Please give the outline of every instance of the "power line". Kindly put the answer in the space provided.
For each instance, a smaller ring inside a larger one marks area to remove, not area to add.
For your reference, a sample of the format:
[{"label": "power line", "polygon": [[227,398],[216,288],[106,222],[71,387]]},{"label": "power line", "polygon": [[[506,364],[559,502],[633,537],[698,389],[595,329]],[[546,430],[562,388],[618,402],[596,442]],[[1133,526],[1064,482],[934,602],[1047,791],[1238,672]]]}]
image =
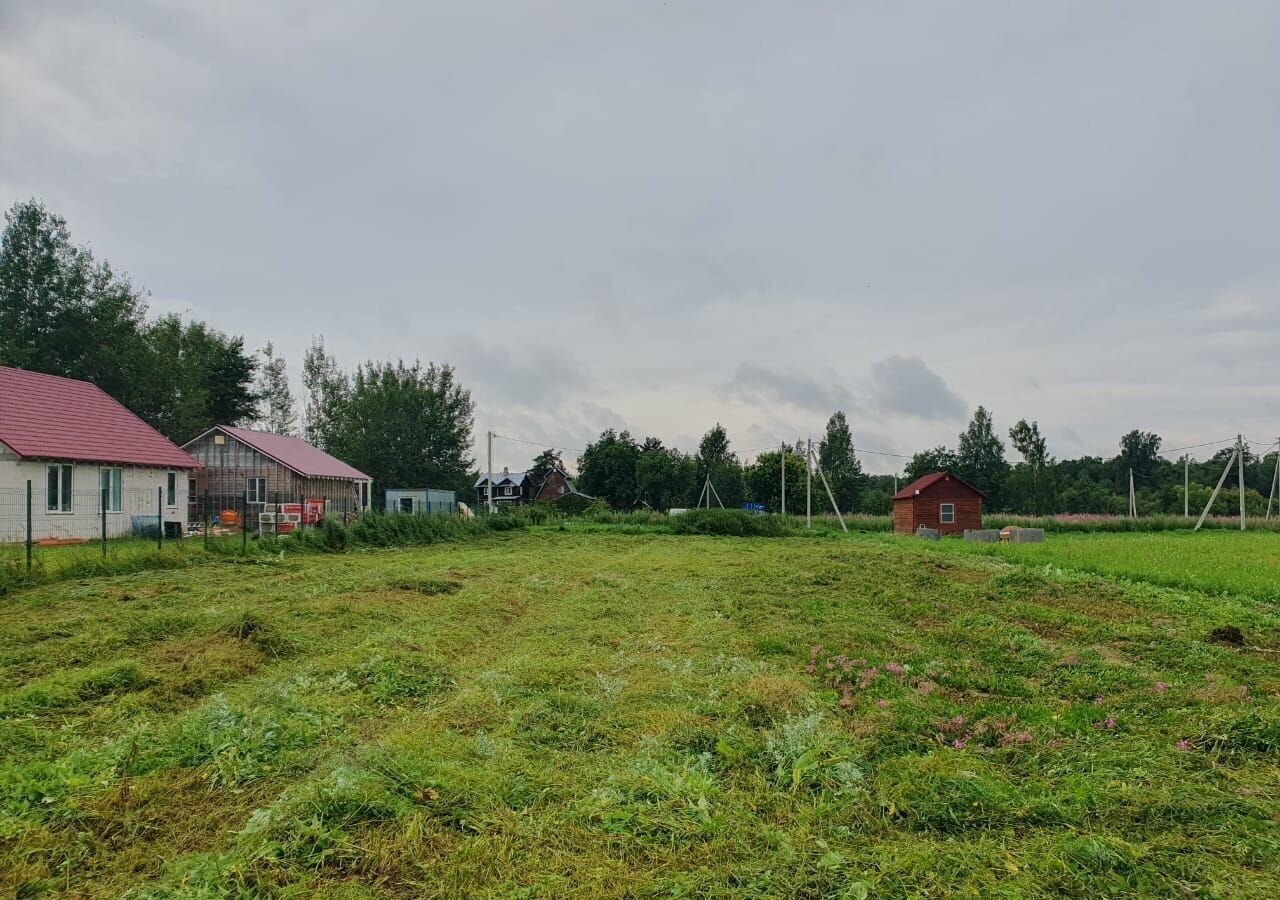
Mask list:
[{"label": "power line", "polygon": [[1213,446],[1226,443],[1234,443],[1237,439],[1233,437],[1225,439],[1180,447],[1173,448],[1169,448],[1159,451],[1162,453],[1172,453],[1191,449],[1195,449],[1209,446]]}]

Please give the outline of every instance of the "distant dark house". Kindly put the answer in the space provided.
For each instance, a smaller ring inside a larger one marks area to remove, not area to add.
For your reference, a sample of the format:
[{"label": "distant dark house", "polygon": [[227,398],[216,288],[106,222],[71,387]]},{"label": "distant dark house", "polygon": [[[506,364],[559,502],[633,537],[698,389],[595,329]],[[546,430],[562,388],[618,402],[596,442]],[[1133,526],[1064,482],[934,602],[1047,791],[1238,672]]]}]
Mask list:
[{"label": "distant dark house", "polygon": [[262,512],[267,505],[325,501],[316,517],[329,513],[358,513],[370,508],[372,479],[360,471],[299,438],[228,426],[216,426],[186,444],[183,449],[204,466],[191,480],[190,496],[193,507],[200,506],[208,495],[211,508],[201,514],[213,515],[224,509],[243,510],[250,517]]},{"label": "distant dark house", "polygon": [[961,534],[966,529],[980,529],[982,525],[982,504],[985,494],[949,472],[937,472],[922,477],[903,488],[893,498],[893,523],[895,533],[914,534],[920,526],[938,530],[943,534]]},{"label": "distant dark house", "polygon": [[[496,505],[522,505],[532,500],[533,486],[527,472],[510,472],[505,466],[502,472],[493,474],[493,500]],[[489,473],[482,473],[475,485],[478,506],[486,506],[489,500]]]},{"label": "distant dark house", "polygon": [[535,500],[545,502],[555,502],[565,497],[576,497],[586,501],[592,501],[593,497],[579,490],[571,477],[560,466],[553,466],[534,495]]}]

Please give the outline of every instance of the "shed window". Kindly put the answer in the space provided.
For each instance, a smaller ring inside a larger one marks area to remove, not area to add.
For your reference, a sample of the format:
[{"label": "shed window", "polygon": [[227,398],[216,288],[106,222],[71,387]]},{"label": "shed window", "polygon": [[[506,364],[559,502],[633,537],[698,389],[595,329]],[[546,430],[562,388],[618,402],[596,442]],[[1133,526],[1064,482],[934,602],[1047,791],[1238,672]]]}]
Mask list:
[{"label": "shed window", "polygon": [[122,507],[122,468],[105,467],[100,469],[100,494],[103,507],[107,512],[120,512]]},{"label": "shed window", "polygon": [[411,514],[414,512],[414,500],[410,497],[405,497],[399,499],[399,506],[400,512]]},{"label": "shed window", "polygon": [[940,506],[940,524],[954,524],[955,520],[955,507],[954,503],[942,503]]},{"label": "shed window", "polygon": [[250,477],[246,479],[246,502],[251,504],[266,503],[266,483],[267,479],[264,477]]},{"label": "shed window", "polygon": [[73,465],[53,464],[47,466],[47,512],[72,512],[72,481]]}]

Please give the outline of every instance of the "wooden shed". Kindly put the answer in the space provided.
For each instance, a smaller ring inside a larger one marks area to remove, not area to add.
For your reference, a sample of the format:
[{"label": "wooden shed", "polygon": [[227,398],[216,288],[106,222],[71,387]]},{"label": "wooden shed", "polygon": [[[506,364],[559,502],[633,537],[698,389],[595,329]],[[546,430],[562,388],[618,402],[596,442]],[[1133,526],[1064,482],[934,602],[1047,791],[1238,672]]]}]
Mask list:
[{"label": "wooden shed", "polygon": [[920,477],[893,496],[894,533],[914,534],[920,526],[938,530],[943,534],[962,534],[965,529],[980,529],[982,525],[982,503],[985,496],[981,491],[949,472],[939,472]]}]

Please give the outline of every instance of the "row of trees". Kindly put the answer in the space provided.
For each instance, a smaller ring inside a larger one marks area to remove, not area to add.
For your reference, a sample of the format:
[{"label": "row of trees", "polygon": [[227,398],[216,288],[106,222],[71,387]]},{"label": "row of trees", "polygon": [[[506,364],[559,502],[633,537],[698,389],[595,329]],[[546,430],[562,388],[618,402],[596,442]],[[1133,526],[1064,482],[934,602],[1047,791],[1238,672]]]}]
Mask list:
[{"label": "row of trees", "polygon": [[[781,509],[784,457],[789,510],[803,509],[806,474],[805,449],[801,441],[758,455],[752,463],[744,465],[732,450],[726,430],[718,423],[702,437],[696,455],[665,446],[660,438],[648,437],[639,441],[626,431],[605,430],[577,459],[580,489],[622,510],[643,504],[655,509],[695,506],[709,480],[715,495],[728,508],[747,502],[763,503],[769,512]],[[867,482],[854,451],[852,435],[844,412],[833,413],[815,452],[841,510],[857,509]],[[546,451],[536,459],[530,475],[537,484],[551,465],[562,463],[554,451]],[[815,503],[816,509],[831,508],[820,485]]]},{"label": "row of trees", "polygon": [[[1120,437],[1118,455],[1108,458],[1093,456],[1058,460],[1049,455],[1037,422],[1018,421],[1008,432],[1011,444],[1022,460],[1010,465],[990,413],[981,405],[960,437],[955,451],[943,445],[915,454],[904,469],[907,481],[937,470],[950,470],[987,493],[987,508],[1023,514],[1088,513],[1125,514],[1128,509],[1129,478],[1132,471],[1139,514],[1181,514],[1186,507],[1197,513],[1205,506],[1234,448],[1227,445],[1202,462],[1185,455],[1172,460],[1161,455],[1162,438],[1156,433],[1134,429]],[[1272,486],[1276,464],[1275,451],[1259,456],[1246,444],[1244,451],[1246,502],[1249,513],[1262,513]],[[1219,495],[1211,512],[1224,516],[1238,509],[1238,495],[1225,492]],[[1184,477],[1190,481],[1190,490],[1184,490]],[[1237,484],[1234,471],[1228,483]]]},{"label": "row of trees", "polygon": [[185,441],[213,423],[235,423],[255,416],[258,402],[253,390],[257,361],[244,350],[243,338],[223,334],[201,322],[184,322],[175,315],[148,318],[145,297],[126,276],[94,258],[89,249],[72,243],[65,221],[34,200],[16,204],[6,214],[6,226],[0,242],[0,364],[90,381],[117,399],[158,430],[175,441]]},{"label": "row of trees", "polygon": [[[174,315],[149,317],[144,293],[106,262],[96,261],[88,248],[73,243],[65,220],[34,200],[15,204],[6,214],[6,226],[0,242],[0,364],[93,382],[179,445],[217,424],[243,425],[282,434],[297,434],[299,418],[285,360],[270,342],[255,355],[245,351],[244,339]],[[312,442],[371,475],[378,491],[393,483],[462,489],[469,486],[474,403],[449,366],[369,362],[348,373],[339,367],[320,339],[308,350],[303,365],[304,401],[301,428]]]}]

